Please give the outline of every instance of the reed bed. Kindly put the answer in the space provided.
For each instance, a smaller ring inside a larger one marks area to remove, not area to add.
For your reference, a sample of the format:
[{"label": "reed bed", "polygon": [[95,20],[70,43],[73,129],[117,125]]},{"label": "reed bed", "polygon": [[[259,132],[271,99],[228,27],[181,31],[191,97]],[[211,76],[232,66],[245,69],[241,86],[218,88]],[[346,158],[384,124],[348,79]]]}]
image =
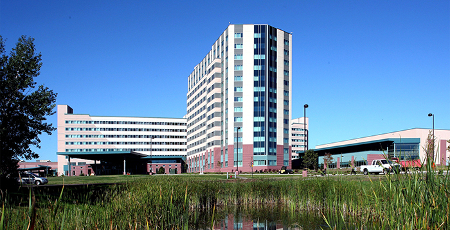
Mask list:
[{"label": "reed bed", "polygon": [[82,188],[64,187],[57,192],[34,188],[22,188],[17,192],[4,194],[2,198],[0,229],[158,229],[212,229],[215,223],[225,215],[224,210],[237,207],[250,210],[260,210],[271,206],[273,211],[281,208],[294,223],[305,213],[321,213],[323,220],[333,229],[448,229],[449,201],[449,176],[431,170],[426,173],[416,172],[405,174],[393,174],[366,180],[367,176],[359,176],[360,180],[347,180],[348,176],[334,176],[319,178],[298,178],[239,180],[223,180],[184,176],[161,176],[144,178],[121,185],[110,185],[103,187],[87,186]]}]

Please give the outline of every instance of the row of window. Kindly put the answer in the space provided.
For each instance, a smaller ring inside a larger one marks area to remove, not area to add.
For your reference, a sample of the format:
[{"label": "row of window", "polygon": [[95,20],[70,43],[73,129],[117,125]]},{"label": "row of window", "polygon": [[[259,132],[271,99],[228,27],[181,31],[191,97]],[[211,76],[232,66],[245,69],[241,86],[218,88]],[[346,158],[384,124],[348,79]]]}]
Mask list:
[{"label": "row of window", "polygon": [[166,139],[186,139],[186,136],[182,136],[166,135],[65,135],[66,138],[146,138],[159,139],[157,138]]},{"label": "row of window", "polygon": [[306,142],[306,140],[302,139],[292,139],[292,142]]},{"label": "row of window", "polygon": [[66,120],[65,123],[68,124],[124,124],[143,125],[160,125],[181,126],[185,126],[186,124],[187,123],[175,122],[150,122],[130,121],[95,121],[77,120]]},{"label": "row of window", "polygon": [[292,131],[307,131],[305,129],[301,128],[292,128]]},{"label": "row of window", "polygon": [[146,146],[153,145],[186,145],[186,142],[65,142],[66,145],[148,145]]},{"label": "row of window", "polygon": [[186,132],[186,129],[160,129],[140,128],[94,128],[68,127],[64,129],[67,131],[131,131],[135,132],[137,131],[141,132],[142,131],[161,132]]},{"label": "row of window", "polygon": [[65,152],[103,152],[122,151],[143,151],[162,152],[185,152],[186,150],[187,149],[173,148],[151,148],[153,149],[147,148],[106,148],[102,149],[65,149]]}]

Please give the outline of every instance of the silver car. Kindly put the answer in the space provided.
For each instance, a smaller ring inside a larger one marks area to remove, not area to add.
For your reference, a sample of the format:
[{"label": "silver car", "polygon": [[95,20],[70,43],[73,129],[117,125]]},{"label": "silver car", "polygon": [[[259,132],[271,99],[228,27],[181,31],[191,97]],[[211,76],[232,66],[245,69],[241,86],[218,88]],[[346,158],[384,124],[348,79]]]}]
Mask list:
[{"label": "silver car", "polygon": [[35,185],[47,184],[48,182],[47,178],[37,176],[36,174],[32,173],[20,173],[20,177],[18,179],[19,183],[24,184],[37,184]]}]

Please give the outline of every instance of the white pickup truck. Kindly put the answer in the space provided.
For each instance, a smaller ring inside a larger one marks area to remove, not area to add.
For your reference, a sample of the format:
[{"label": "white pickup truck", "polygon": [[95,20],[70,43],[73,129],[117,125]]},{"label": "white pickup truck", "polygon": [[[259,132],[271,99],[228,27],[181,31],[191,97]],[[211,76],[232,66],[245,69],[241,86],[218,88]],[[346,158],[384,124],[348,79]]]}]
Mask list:
[{"label": "white pickup truck", "polygon": [[397,163],[384,159],[378,159],[372,161],[372,164],[368,165],[364,165],[360,166],[360,171],[364,173],[364,175],[368,175],[370,173],[382,173],[386,174],[390,172],[398,172],[401,168],[401,166]]}]

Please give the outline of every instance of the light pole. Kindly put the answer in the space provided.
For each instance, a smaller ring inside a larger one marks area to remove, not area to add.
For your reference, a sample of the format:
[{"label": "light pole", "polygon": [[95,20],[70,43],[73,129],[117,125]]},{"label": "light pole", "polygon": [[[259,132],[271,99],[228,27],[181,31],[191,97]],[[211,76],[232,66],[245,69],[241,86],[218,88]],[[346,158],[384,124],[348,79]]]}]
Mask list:
[{"label": "light pole", "polygon": [[432,125],[433,130],[432,133],[433,131],[432,145],[433,151],[432,149],[433,157],[434,159],[434,149],[435,151],[434,144],[435,140],[434,127],[434,114],[430,113],[427,115],[430,117],[432,117],[433,123],[433,127]]},{"label": "light pole", "polygon": [[237,138],[236,142],[237,146],[236,150],[237,160],[237,174],[239,174],[239,147],[238,149],[239,145],[239,133],[240,127],[237,127]]},{"label": "light pole", "polygon": [[309,104],[305,104],[304,107],[304,129],[306,141],[306,149],[307,151],[309,146],[308,145],[309,140],[308,133],[308,131],[306,129],[306,108],[310,107],[307,105]]},{"label": "light pole", "polygon": [[152,136],[150,136],[150,175],[153,175],[152,164]]}]

